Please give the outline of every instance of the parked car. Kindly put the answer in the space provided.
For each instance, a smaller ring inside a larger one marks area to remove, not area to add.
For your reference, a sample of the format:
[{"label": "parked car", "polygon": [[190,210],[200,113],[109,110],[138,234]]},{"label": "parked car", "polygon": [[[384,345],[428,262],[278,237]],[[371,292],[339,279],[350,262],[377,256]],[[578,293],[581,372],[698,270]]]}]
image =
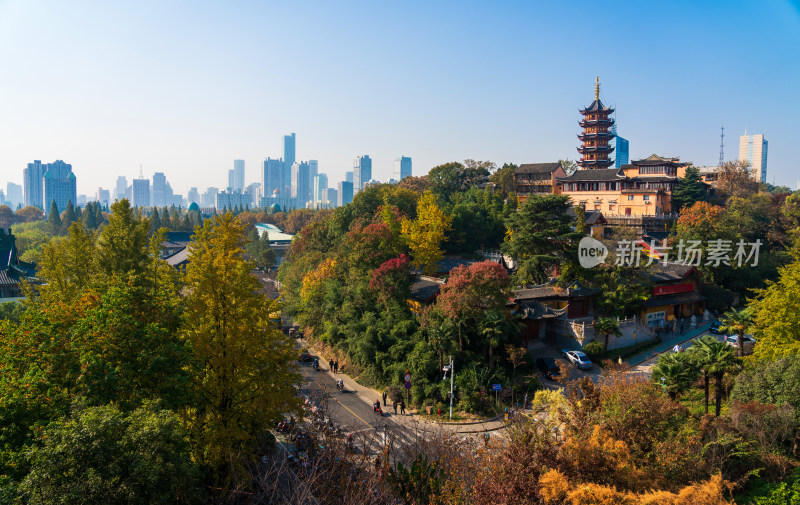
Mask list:
[{"label": "parked car", "polygon": [[[752,353],[756,344],[756,340],[754,339],[752,335],[744,335],[743,339],[744,345],[744,354],[747,355]],[[739,345],[739,339],[738,335],[729,335],[727,338],[727,343],[732,346],[738,349]]]},{"label": "parked car", "polygon": [[581,351],[570,350],[562,349],[562,356],[567,360],[575,365],[579,369],[591,369],[593,365],[591,361],[587,355]]},{"label": "parked car", "polygon": [[709,330],[711,332],[709,333],[717,334],[721,334],[720,328],[722,325],[720,321],[715,321],[711,326]]},{"label": "parked car", "polygon": [[306,350],[301,350],[300,354],[299,355],[298,361],[303,362],[309,362],[313,360],[312,355]]},{"label": "parked car", "polygon": [[552,358],[538,358],[535,360],[535,364],[538,370],[544,374],[549,380],[554,380],[560,374],[560,370],[558,366]]}]

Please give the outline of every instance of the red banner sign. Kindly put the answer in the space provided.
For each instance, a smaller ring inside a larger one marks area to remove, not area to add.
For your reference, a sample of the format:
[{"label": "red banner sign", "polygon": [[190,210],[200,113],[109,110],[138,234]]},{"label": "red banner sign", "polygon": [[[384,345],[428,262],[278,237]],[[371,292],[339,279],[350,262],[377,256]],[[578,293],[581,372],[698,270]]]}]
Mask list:
[{"label": "red banner sign", "polygon": [[694,290],[694,285],[690,283],[683,284],[679,284],[662,286],[654,286],[654,295],[664,295],[681,293],[690,292]]}]

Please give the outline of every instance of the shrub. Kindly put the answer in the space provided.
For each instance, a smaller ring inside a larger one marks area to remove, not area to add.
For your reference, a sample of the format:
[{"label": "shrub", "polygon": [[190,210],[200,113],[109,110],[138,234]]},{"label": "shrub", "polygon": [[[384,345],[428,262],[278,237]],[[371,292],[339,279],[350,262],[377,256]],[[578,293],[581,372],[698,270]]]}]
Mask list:
[{"label": "shrub", "polygon": [[585,345],[582,350],[585,353],[592,358],[598,358],[603,354],[605,350],[603,344],[597,340],[593,340]]}]

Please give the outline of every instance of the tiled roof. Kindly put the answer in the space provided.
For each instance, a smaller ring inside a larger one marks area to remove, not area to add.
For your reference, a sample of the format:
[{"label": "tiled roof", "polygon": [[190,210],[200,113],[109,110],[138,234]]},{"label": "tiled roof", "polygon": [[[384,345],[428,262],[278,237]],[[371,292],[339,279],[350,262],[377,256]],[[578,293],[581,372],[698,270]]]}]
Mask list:
[{"label": "tiled roof", "polygon": [[534,300],[531,301],[521,302],[519,308],[516,312],[520,317],[522,319],[533,320],[555,318],[560,316],[566,313],[566,309],[554,309],[544,305]]},{"label": "tiled roof", "polygon": [[683,279],[690,273],[694,271],[695,274],[700,275],[694,266],[674,263],[662,264],[664,263],[655,263],[650,274],[651,281],[656,282],[675,281]]},{"label": "tiled roof", "polygon": [[638,160],[632,160],[631,163],[635,165],[655,165],[660,164],[671,163],[675,164],[680,163],[680,157],[671,158],[667,158],[654,154],[653,154],[648,157],[644,159]]},{"label": "tiled roof", "polygon": [[581,113],[590,112],[607,112],[611,113],[615,110],[611,108],[605,107],[599,99],[592,101],[590,106],[580,111]]},{"label": "tiled roof", "polygon": [[176,268],[188,262],[191,256],[191,252],[189,247],[185,247],[169,257],[165,258],[165,261],[171,266]]},{"label": "tiled roof", "polygon": [[515,171],[515,173],[552,173],[558,169],[562,165],[558,162],[552,162],[550,163],[541,163],[521,164]]},{"label": "tiled roof", "polygon": [[590,182],[599,181],[613,181],[627,179],[621,169],[613,168],[608,169],[581,169],[574,172],[571,176],[561,177],[557,178],[558,181],[571,182],[577,182],[586,181]]}]

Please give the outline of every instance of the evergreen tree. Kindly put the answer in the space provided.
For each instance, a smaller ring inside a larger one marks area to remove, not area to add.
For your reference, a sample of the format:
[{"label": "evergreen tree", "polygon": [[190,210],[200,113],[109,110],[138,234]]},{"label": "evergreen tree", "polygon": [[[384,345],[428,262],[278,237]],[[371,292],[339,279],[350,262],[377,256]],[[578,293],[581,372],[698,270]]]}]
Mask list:
[{"label": "evergreen tree", "polygon": [[163,226],[159,214],[157,207],[153,212],[150,217],[151,222],[150,227],[150,232],[153,233],[159,230]]},{"label": "evergreen tree", "polygon": [[95,222],[94,227],[95,229],[99,227],[104,224],[105,220],[104,216],[103,216],[101,207],[98,203],[93,205],[94,217]]},{"label": "evergreen tree", "polygon": [[66,235],[70,227],[73,222],[78,221],[78,218],[71,200],[69,200],[65,212],[64,217],[61,224],[60,233],[62,235]]},{"label": "evergreen tree", "polygon": [[186,213],[183,218],[182,227],[184,231],[191,231],[192,227],[190,217],[188,213]]},{"label": "evergreen tree", "polygon": [[81,212],[81,221],[83,225],[86,229],[92,229],[96,228],[96,224],[93,210],[91,205],[87,205]]},{"label": "evergreen tree", "polygon": [[164,206],[161,213],[160,214],[161,223],[163,228],[171,229],[171,222],[170,218],[169,209],[165,206]]},{"label": "evergreen tree", "polygon": [[48,226],[48,231],[51,235],[55,235],[59,233],[61,228],[62,223],[59,211],[55,200],[52,200],[47,220]]},{"label": "evergreen tree", "polygon": [[679,212],[681,208],[690,206],[699,201],[703,201],[707,200],[707,195],[706,186],[703,182],[698,168],[691,166],[687,168],[684,177],[679,178],[672,196],[672,200],[674,207],[672,212]]}]

